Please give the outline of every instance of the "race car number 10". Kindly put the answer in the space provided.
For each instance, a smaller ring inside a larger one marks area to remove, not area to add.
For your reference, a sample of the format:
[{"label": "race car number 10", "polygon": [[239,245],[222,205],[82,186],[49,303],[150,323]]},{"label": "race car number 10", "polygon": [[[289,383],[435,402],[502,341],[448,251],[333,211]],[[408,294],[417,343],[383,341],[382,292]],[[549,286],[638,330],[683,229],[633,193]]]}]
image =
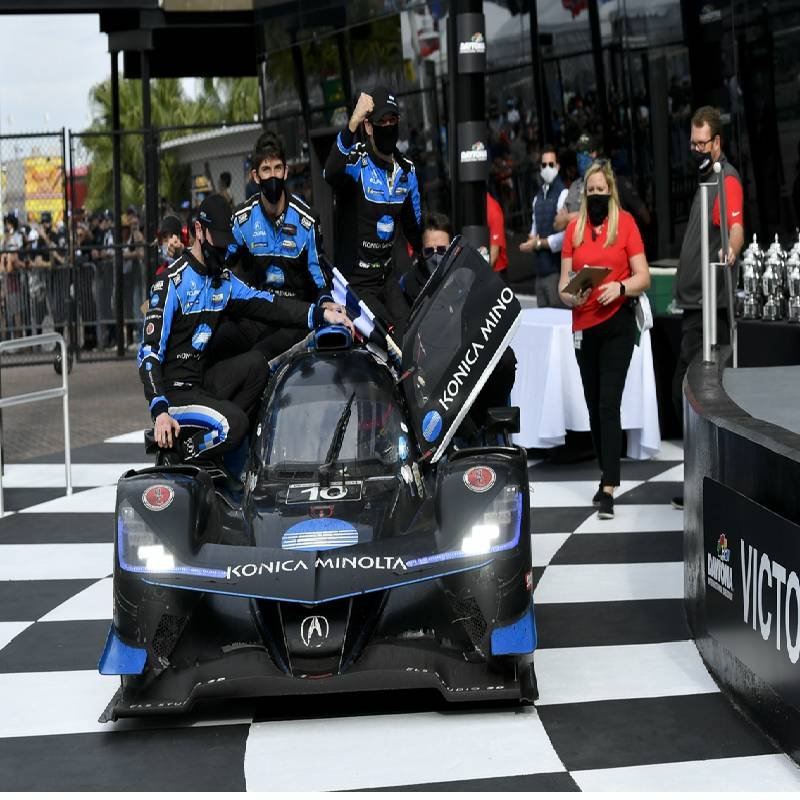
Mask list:
[{"label": "race car number 10", "polygon": [[322,486],[318,484],[293,484],[288,486],[286,500],[287,504],[315,502],[320,500],[331,501],[345,501],[360,500],[362,493],[362,483],[358,481],[349,481],[344,483]]}]

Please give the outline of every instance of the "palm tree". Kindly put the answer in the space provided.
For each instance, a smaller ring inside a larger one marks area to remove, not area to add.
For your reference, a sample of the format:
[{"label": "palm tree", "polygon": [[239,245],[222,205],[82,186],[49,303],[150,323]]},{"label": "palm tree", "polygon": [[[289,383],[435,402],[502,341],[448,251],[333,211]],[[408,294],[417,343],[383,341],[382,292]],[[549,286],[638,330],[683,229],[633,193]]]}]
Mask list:
[{"label": "palm tree", "polygon": [[[259,105],[258,86],[256,78],[229,78],[225,79],[207,79],[203,82],[200,95],[194,100],[187,97],[179,79],[156,79],[151,82],[151,121],[154,128],[183,126],[190,129],[158,131],[160,142],[187,135],[192,126],[250,120],[258,117]],[[112,161],[112,124],[110,79],[93,86],[89,94],[93,120],[88,130],[77,135],[78,147],[86,152],[79,155],[90,167],[86,204],[91,209],[110,208],[113,204]],[[120,101],[122,206],[141,205],[144,200],[144,135],[141,131],[141,82],[134,80],[121,80],[119,85]],[[175,203],[187,195],[188,167],[178,165],[175,156],[167,151],[159,154],[159,194]]]}]

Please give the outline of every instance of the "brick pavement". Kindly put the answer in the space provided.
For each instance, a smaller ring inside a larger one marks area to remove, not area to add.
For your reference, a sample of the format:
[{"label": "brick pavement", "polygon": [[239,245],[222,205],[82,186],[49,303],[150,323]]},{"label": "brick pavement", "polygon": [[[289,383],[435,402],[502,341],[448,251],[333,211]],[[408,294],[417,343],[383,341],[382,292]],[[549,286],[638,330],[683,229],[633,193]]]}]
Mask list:
[{"label": "brick pavement", "polygon": [[[76,364],[69,375],[71,439],[72,448],[99,442],[105,438],[147,426],[150,421],[134,359]],[[3,426],[3,454],[6,461],[11,462],[63,451],[63,425],[60,398],[6,409],[2,412]],[[50,364],[21,367],[3,367],[1,376],[3,397],[58,386],[61,379]]]}]

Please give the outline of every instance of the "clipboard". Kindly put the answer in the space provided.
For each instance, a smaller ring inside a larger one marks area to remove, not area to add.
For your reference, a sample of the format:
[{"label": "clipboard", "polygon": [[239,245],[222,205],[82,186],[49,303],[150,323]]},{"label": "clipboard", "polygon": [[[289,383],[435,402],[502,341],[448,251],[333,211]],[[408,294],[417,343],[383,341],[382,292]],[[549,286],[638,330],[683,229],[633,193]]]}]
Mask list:
[{"label": "clipboard", "polygon": [[603,281],[612,270],[606,267],[589,267],[587,266],[578,271],[564,288],[562,291],[567,294],[576,295],[587,288],[594,288]]}]

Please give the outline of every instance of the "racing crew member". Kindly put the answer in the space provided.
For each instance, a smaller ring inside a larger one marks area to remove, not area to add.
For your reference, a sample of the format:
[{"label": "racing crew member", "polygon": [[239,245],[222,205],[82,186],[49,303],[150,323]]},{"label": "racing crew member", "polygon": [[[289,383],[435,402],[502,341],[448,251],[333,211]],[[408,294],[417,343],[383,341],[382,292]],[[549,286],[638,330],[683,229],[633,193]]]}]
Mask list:
[{"label": "racing crew member", "polygon": [[[317,220],[309,207],[297,196],[289,193],[285,185],[288,171],[283,143],[275,133],[265,132],[257,140],[251,160],[251,176],[261,190],[233,211],[233,243],[229,248],[226,265],[233,266],[241,279],[256,289],[266,290],[275,295],[311,302],[324,302],[330,299],[326,281],[319,264],[319,237]],[[268,359],[286,350],[302,338],[305,333],[299,328],[268,325],[248,318],[237,323],[229,322],[222,327],[213,348],[211,359],[223,358],[255,347]]]},{"label": "racing crew member", "polygon": [[[418,255],[422,248],[420,194],[414,165],[397,150],[399,109],[394,93],[383,87],[377,87],[369,94],[361,93],[348,124],[338,135],[327,159],[323,173],[325,179],[336,191],[338,215],[337,265],[360,297],[376,315],[393,325],[398,313],[402,313],[402,297],[396,296],[397,276],[389,280],[393,267],[392,253],[399,224],[413,252]],[[362,123],[367,142],[357,142],[355,137]]]},{"label": "racing crew member", "polygon": [[230,225],[230,206],[218,195],[204,199],[194,224],[195,242],[153,284],[138,360],[139,372],[155,426],[154,435],[159,448],[173,447],[184,424],[200,431],[190,437],[182,436],[181,454],[189,460],[199,455],[216,457],[236,448],[248,431],[250,414],[262,394],[268,375],[267,364],[260,352],[250,351],[220,362],[207,369],[206,349],[223,317],[255,319],[263,323],[312,327],[325,323],[346,325],[352,332],[352,324],[346,315],[335,308],[324,308],[293,298],[278,298],[266,291],[258,291],[246,285],[223,267],[228,246],[234,243]]}]

